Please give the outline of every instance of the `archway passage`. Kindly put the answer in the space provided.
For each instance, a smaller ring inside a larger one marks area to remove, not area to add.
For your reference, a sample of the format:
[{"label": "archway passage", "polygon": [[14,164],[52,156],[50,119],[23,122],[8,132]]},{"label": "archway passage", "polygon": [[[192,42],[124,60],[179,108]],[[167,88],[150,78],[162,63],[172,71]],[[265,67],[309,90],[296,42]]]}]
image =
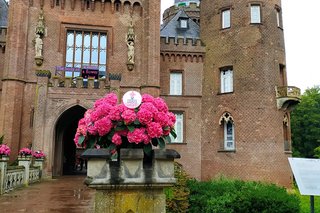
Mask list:
[{"label": "archway passage", "polygon": [[79,165],[80,161],[79,156],[81,154],[81,150],[77,150],[73,139],[75,135],[77,128],[79,120],[84,116],[86,109],[82,107],[77,105],[65,111],[60,117],[57,123],[56,128],[54,160],[53,176],[70,175],[75,175],[86,174],[86,169],[84,164],[81,160],[82,170]]}]

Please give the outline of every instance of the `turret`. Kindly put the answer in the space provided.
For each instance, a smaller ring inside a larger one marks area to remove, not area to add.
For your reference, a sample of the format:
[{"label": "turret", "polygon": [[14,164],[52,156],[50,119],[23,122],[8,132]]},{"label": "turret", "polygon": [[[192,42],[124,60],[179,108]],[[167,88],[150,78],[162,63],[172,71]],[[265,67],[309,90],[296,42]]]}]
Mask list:
[{"label": "turret", "polygon": [[[287,88],[285,53],[284,39],[281,14],[281,0],[252,1],[248,0],[231,2],[223,0],[201,0],[201,38],[207,48],[204,69],[203,96],[203,108],[209,110],[204,110],[202,114],[205,128],[203,128],[203,167],[203,178],[210,178],[220,172],[232,176],[241,177],[245,179],[267,180],[285,185],[290,181],[291,174],[287,159],[291,151],[290,146],[290,125],[283,125],[289,116],[290,106],[299,102],[299,90],[292,101],[287,103],[285,107],[280,106],[275,88]],[[272,174],[283,174],[281,178]]]}]

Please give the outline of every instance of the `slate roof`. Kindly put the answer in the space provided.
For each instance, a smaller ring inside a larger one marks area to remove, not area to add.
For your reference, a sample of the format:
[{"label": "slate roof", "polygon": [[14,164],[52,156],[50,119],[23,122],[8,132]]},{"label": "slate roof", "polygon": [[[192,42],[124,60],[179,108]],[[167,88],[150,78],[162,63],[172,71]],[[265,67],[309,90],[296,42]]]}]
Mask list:
[{"label": "slate roof", "polygon": [[[160,36],[163,37],[175,37],[194,38],[192,39],[200,38],[200,29],[199,25],[192,20],[185,12],[183,9],[180,9],[176,15],[166,24],[161,27]],[[187,19],[188,19],[188,28],[186,29],[181,29],[179,26],[179,19],[182,19],[180,18]]]},{"label": "slate roof", "polygon": [[0,0],[0,27],[7,26],[8,8],[9,10],[7,2],[4,0]]}]

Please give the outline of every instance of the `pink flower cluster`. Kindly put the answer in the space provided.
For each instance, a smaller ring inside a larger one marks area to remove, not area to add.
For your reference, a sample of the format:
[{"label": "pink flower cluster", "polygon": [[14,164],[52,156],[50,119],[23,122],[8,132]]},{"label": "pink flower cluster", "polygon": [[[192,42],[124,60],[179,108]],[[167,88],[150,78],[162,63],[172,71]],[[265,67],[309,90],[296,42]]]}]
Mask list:
[{"label": "pink flower cluster", "polygon": [[117,104],[118,100],[116,94],[110,93],[103,98],[96,101],[93,108],[88,110],[78,124],[78,128],[74,140],[77,146],[86,147],[90,138],[95,137],[96,141],[101,140],[101,138],[108,138],[109,142],[119,146],[123,143],[125,137],[130,144],[149,144],[155,138],[165,137],[169,135],[174,126],[176,119],[174,114],[168,111],[168,107],[163,99],[159,98],[155,98],[151,95],[145,94],[142,97],[142,102],[140,106],[135,109],[129,109],[123,104]]},{"label": "pink flower cluster", "polygon": [[45,154],[40,150],[36,151],[35,150],[32,154],[33,157],[37,159],[40,159],[45,157]]},{"label": "pink flower cluster", "polygon": [[32,155],[32,151],[28,148],[23,148],[19,150],[19,155],[23,156],[27,156]]},{"label": "pink flower cluster", "polygon": [[1,144],[0,147],[0,155],[2,155],[9,156],[11,151],[9,147],[10,146],[4,145],[6,144]]}]

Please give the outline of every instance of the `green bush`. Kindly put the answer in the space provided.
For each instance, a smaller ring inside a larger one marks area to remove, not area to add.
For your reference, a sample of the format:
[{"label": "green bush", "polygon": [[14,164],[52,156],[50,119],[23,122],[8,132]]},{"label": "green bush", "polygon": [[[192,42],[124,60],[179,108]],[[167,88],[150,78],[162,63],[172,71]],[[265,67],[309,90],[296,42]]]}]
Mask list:
[{"label": "green bush", "polygon": [[187,210],[189,206],[188,199],[189,193],[190,193],[188,188],[187,187],[187,182],[189,179],[187,174],[183,169],[181,164],[175,163],[175,177],[177,181],[175,185],[165,190],[166,198],[166,212],[169,213],[182,213],[187,212]]},{"label": "green bush", "polygon": [[299,213],[299,198],[292,194],[288,194],[285,188],[279,187],[273,184],[268,184],[256,182],[246,182],[238,180],[229,180],[223,178],[207,182],[200,182],[193,180],[188,182],[188,187],[190,188],[189,203],[190,206],[188,212],[195,213],[273,213]]}]

